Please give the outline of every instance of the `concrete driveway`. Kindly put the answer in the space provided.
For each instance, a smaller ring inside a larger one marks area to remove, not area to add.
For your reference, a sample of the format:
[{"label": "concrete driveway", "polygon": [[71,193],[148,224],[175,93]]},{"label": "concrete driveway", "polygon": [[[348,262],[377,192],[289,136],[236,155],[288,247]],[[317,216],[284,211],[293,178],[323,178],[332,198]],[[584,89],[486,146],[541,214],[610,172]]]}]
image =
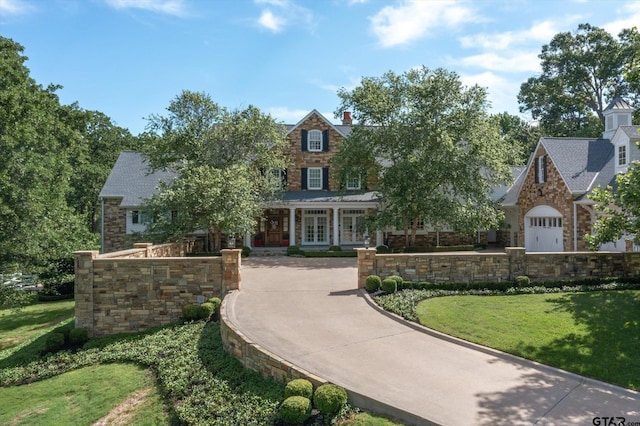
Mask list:
[{"label": "concrete driveway", "polygon": [[508,425],[529,424],[552,425],[594,425],[594,417],[624,417],[627,424],[640,421],[640,394],[635,392],[548,367],[433,332],[416,325],[408,324],[382,312],[371,304],[367,296],[356,290],[356,264],[354,258],[320,259],[273,257],[243,259],[241,290],[231,295],[227,303],[228,318],[251,340],[305,370],[381,403],[377,410],[395,416],[407,424],[480,425]]}]

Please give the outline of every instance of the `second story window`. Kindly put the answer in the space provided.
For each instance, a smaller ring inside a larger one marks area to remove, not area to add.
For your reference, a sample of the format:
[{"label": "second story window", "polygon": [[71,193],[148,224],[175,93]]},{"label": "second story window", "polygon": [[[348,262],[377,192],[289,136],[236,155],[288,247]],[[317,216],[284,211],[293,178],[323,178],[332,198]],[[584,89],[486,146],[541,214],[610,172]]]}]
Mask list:
[{"label": "second story window", "polygon": [[308,168],[308,175],[307,184],[309,190],[319,190],[323,189],[322,174],[322,168]]},{"label": "second story window", "polygon": [[322,151],[322,132],[318,130],[311,130],[308,134],[308,151],[313,152],[318,152]]},{"label": "second story window", "polygon": [[361,181],[360,176],[355,175],[357,176],[348,176],[346,182],[346,189],[349,190],[357,190],[361,189]]},{"label": "second story window", "polygon": [[623,166],[627,164],[627,160],[626,145],[622,145],[618,147],[618,165]]}]

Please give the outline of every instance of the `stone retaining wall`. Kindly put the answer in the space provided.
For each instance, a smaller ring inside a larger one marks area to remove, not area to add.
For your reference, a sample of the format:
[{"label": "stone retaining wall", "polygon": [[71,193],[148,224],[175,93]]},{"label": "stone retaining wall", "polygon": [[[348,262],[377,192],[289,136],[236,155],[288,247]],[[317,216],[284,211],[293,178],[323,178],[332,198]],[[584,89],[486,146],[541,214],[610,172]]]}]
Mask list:
[{"label": "stone retaining wall", "polygon": [[235,296],[232,294],[225,297],[220,308],[220,328],[224,349],[240,361],[244,367],[258,372],[264,377],[270,378],[280,383],[286,383],[291,380],[301,378],[307,379],[316,387],[326,383],[326,380],[312,374],[294,365],[253,342],[240,331],[229,319],[227,313],[227,303],[230,297]]},{"label": "stone retaining wall", "polygon": [[222,257],[162,257],[166,254],[174,255],[184,253],[188,248],[184,244],[156,246],[144,243],[131,250],[100,255],[97,251],[83,251],[75,253],[76,280],[75,285],[75,325],[88,330],[90,337],[138,331],[180,320],[183,306],[190,303],[201,303],[212,297],[222,297],[230,290],[239,289],[240,275],[241,250],[222,250]]},{"label": "stone retaining wall", "polygon": [[416,254],[377,254],[376,249],[358,249],[358,287],[363,289],[367,275],[378,275],[383,278],[393,275],[401,275],[405,280],[435,282],[494,282],[513,281],[516,276],[525,275],[534,281],[561,279],[618,277],[640,276],[640,252],[571,252],[549,253],[526,253],[524,248],[506,248],[504,253],[461,252]]}]

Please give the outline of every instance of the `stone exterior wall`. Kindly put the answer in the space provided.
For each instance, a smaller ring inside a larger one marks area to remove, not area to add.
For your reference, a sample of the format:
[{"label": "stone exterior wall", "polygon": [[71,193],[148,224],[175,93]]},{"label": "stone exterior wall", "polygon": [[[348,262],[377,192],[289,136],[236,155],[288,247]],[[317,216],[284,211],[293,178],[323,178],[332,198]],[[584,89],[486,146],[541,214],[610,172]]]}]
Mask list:
[{"label": "stone exterior wall", "polygon": [[[416,236],[415,246],[422,247],[448,246],[463,245],[487,244],[487,235],[486,231],[480,232],[480,242],[478,242],[478,234],[462,234],[454,232],[443,231],[438,233],[434,232],[418,233]],[[393,232],[388,234],[387,239],[389,247],[402,247],[406,246],[404,233]]]},{"label": "stone exterior wall", "polygon": [[435,282],[494,282],[513,281],[517,275],[525,275],[534,281],[562,279],[620,277],[640,276],[640,252],[574,252],[552,253],[526,253],[524,247],[505,248],[505,253],[488,253],[466,252],[417,254],[377,254],[375,249],[358,249],[358,287],[363,288],[368,275],[376,274],[383,278],[393,275],[401,275],[405,280]]},{"label": "stone exterior wall", "polygon": [[126,210],[119,207],[123,198],[103,198],[103,231],[103,252],[106,253],[122,250],[125,246],[126,240]]},{"label": "stone exterior wall", "polygon": [[101,255],[96,251],[76,252],[75,319],[76,327],[86,328],[91,336],[97,336],[128,332],[135,332],[176,321],[181,317],[183,305],[193,303],[201,303],[211,297],[223,297],[229,290],[238,289],[240,284],[241,250],[222,250],[222,257],[162,257],[163,253],[181,251],[179,247],[170,248],[165,245],[156,248],[146,244],[142,247],[113,254]]}]

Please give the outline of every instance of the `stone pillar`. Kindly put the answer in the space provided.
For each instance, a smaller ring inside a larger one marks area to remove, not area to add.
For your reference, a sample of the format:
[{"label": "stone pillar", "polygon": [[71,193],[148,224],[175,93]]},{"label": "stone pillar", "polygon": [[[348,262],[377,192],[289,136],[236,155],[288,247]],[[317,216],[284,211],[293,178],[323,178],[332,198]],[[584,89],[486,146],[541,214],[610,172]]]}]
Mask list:
[{"label": "stone pillar", "polygon": [[373,275],[377,274],[376,256],[377,250],[374,248],[357,248],[357,258],[358,280],[358,288],[365,288],[366,279],[369,275]]},{"label": "stone pillar", "polygon": [[526,251],[524,247],[506,247],[504,252],[508,255],[509,261],[509,275],[508,279],[512,281],[518,276],[526,275]]},{"label": "stone pillar", "polygon": [[338,246],[340,245],[339,236],[339,209],[337,208],[333,208],[333,243],[332,245]]},{"label": "stone pillar", "polygon": [[289,246],[295,246],[296,244],[296,236],[295,232],[296,228],[295,217],[295,208],[289,208],[289,216],[290,214],[289,223]]},{"label": "stone pillar", "polygon": [[235,290],[240,290],[240,286],[241,278],[240,274],[241,262],[241,249],[225,249],[221,250],[222,258],[222,291],[225,295],[228,291]]},{"label": "stone pillar", "polygon": [[74,252],[75,260],[75,289],[74,293],[75,307],[75,328],[83,328],[87,330],[90,337],[94,337],[93,298],[93,260],[99,255],[99,251],[80,251]]}]

